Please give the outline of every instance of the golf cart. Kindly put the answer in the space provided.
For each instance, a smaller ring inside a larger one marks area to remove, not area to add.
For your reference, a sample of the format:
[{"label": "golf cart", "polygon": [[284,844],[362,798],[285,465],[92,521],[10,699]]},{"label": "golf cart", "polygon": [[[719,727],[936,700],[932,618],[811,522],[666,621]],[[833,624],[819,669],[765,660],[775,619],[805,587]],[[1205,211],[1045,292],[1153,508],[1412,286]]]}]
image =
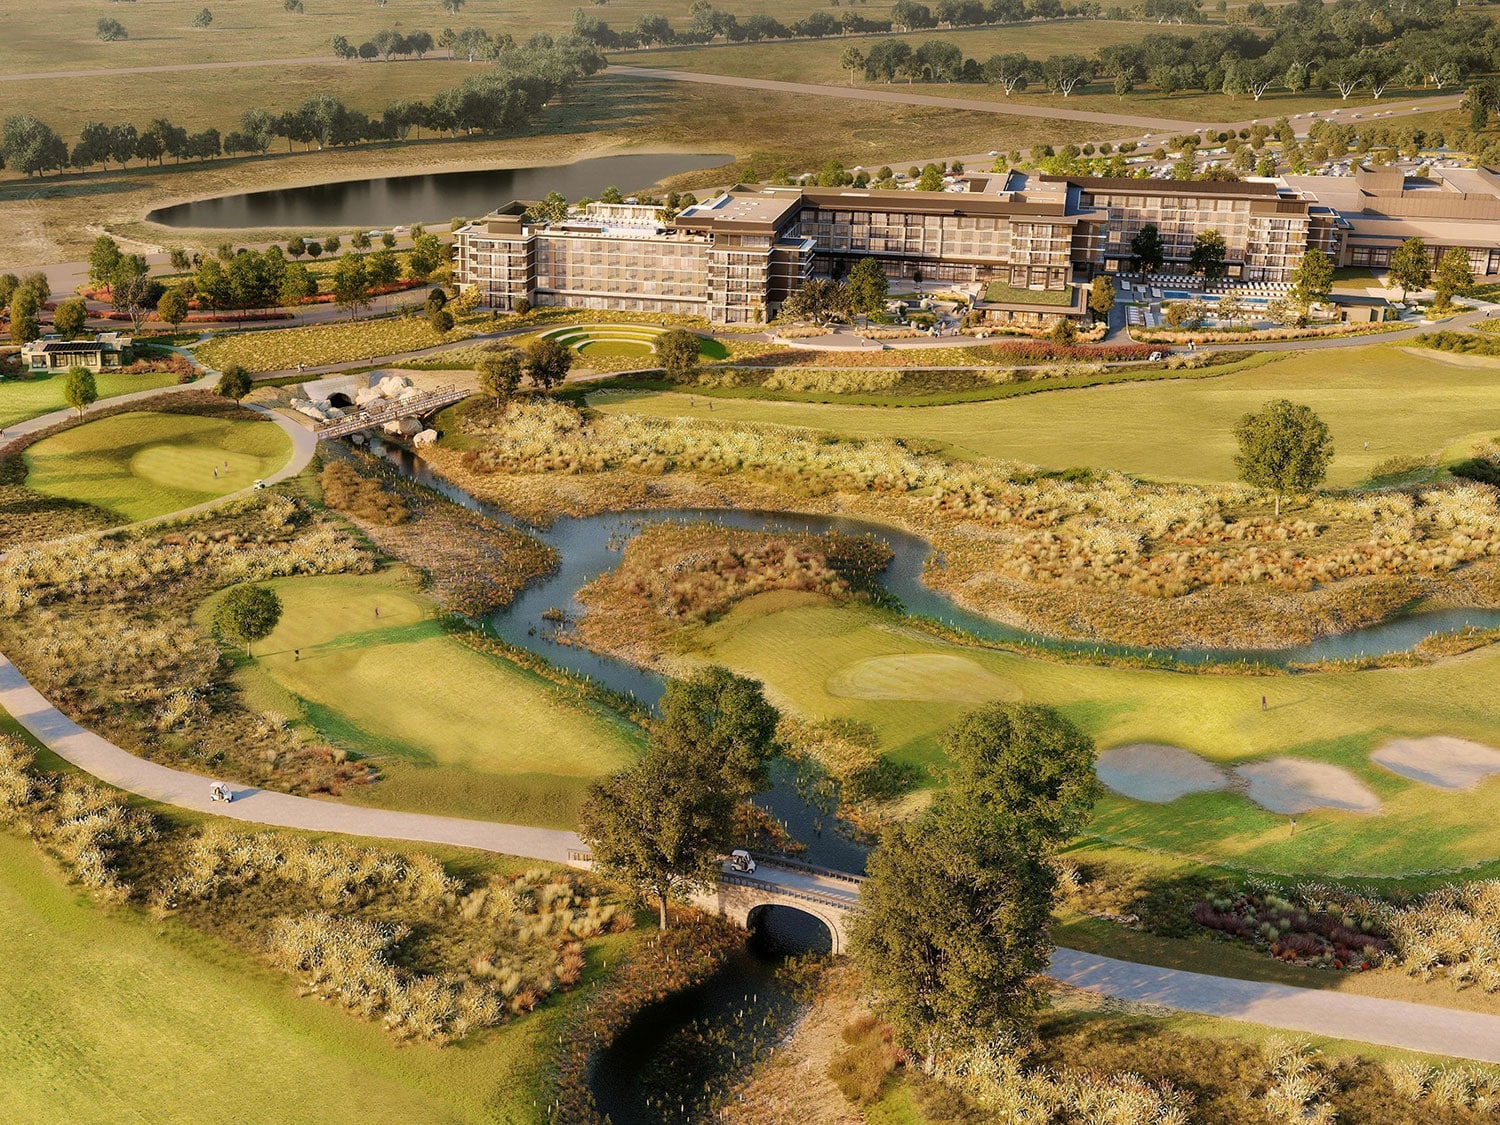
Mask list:
[{"label": "golf cart", "polygon": [[756,869],[756,863],[747,850],[737,849],[731,852],[728,863],[731,870],[739,873],[752,874]]},{"label": "golf cart", "polygon": [[223,782],[216,781],[211,783],[210,792],[210,796],[211,802],[218,802],[231,803],[233,799],[232,793]]}]

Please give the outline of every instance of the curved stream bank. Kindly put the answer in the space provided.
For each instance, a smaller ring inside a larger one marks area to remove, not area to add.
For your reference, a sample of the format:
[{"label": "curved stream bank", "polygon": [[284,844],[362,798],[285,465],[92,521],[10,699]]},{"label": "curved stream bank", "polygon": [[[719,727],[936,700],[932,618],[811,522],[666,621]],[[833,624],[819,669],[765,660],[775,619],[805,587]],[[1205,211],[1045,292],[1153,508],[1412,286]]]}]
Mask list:
[{"label": "curved stream bank", "polygon": [[464,505],[536,535],[558,551],[561,562],[556,572],[524,589],[509,607],[492,615],[488,623],[505,641],[540,653],[553,663],[654,705],[663,690],[663,678],[628,663],[578,647],[553,643],[558,627],[541,616],[550,608],[576,618],[584,612],[576,594],[596,577],[617,567],[625,544],[647,526],[670,522],[707,522],[728,528],[785,533],[868,535],[890,546],[893,558],[880,580],[906,613],[937,621],[986,640],[1022,644],[1061,654],[1094,654],[1174,660],[1184,664],[1251,662],[1278,666],[1378,656],[1407,651],[1426,638],[1466,628],[1500,628],[1500,610],[1471,608],[1436,610],[1407,614],[1382,623],[1280,649],[1147,647],[1063,639],[1010,626],[965,609],[921,580],[932,549],[924,539],[889,526],[849,517],[720,509],[655,509],[561,518],[544,530],[524,525],[437,476],[418,458],[402,449],[378,449],[407,476]]}]

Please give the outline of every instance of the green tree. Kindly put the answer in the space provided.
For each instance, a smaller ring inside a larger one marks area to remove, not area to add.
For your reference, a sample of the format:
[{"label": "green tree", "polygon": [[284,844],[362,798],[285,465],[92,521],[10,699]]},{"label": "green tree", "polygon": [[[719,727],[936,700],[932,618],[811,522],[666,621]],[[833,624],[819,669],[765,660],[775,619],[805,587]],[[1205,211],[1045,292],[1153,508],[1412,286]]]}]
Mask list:
[{"label": "green tree", "polygon": [[244,367],[238,364],[230,364],[223,369],[215,388],[218,395],[239,402],[253,389],[253,380]]},{"label": "green tree", "polygon": [[776,710],[765,701],[760,685],[716,667],[668,685],[645,758],[592,787],[580,813],[580,834],[591,847],[599,869],[657,900],[661,929],[668,928],[668,901],[694,888],[708,889],[716,882],[721,855],[733,846],[734,811],[740,802],[764,786],[770,757],[775,753]]},{"label": "green tree", "polygon": [[322,246],[323,252],[330,255],[338,253],[342,245],[341,237],[336,234],[331,234],[323,241]]},{"label": "green tree", "polygon": [[915,185],[915,190],[926,192],[937,192],[942,190],[944,186],[944,180],[942,170],[935,164],[929,163],[923,169]]},{"label": "green tree", "polygon": [[536,388],[547,391],[564,380],[575,359],[573,350],[556,340],[538,337],[526,347],[524,364],[526,373]]},{"label": "green tree", "polygon": [[300,259],[307,251],[307,242],[300,236],[293,236],[286,244],[286,251],[295,259]]},{"label": "green tree", "polygon": [[856,73],[864,69],[866,61],[864,53],[857,47],[850,45],[843,50],[840,57],[840,68],[850,71],[850,86],[855,84]]},{"label": "green tree", "polygon": [[352,319],[356,319],[360,311],[371,303],[370,282],[364,257],[351,251],[344,254],[335,268],[332,280],[332,288],[336,304],[350,313]]},{"label": "green tree", "polygon": [[523,373],[522,355],[515,348],[505,347],[501,350],[486,352],[478,364],[478,381],[480,393],[494,398],[497,407],[505,400],[514,395],[519,387]]},{"label": "green tree", "polygon": [[161,320],[176,329],[187,318],[189,311],[188,294],[182,286],[174,286],[163,293],[156,305],[156,311]]},{"label": "green tree", "polygon": [[852,924],[851,951],[875,997],[877,1010],[893,1025],[903,1045],[921,1054],[929,1066],[944,1052],[974,1045],[1023,1027],[1041,1003],[1035,979],[1045,968],[1051,949],[1047,931],[1057,890],[1054,852],[1082,828],[1099,793],[1092,742],[1049,708],[994,703],[964,717],[949,731],[944,744],[956,768],[949,785],[922,815],[887,829],[868,862],[860,909]]},{"label": "green tree", "polygon": [[1462,247],[1450,247],[1440,258],[1434,273],[1433,283],[1435,291],[1434,307],[1445,309],[1450,308],[1453,296],[1467,296],[1474,284],[1474,277],[1467,252]]},{"label": "green tree", "polygon": [[1406,300],[1409,291],[1424,289],[1431,279],[1431,255],[1422,239],[1414,237],[1407,239],[1392,253],[1388,269],[1389,282],[1401,288],[1403,304]]},{"label": "green tree", "polygon": [[363,251],[370,249],[371,244],[371,240],[367,231],[361,230],[357,230],[350,235],[350,243],[354,250]]},{"label": "green tree", "polygon": [[64,401],[70,407],[76,410],[80,419],[88,407],[98,400],[98,393],[94,373],[86,367],[74,366],[69,369],[66,375],[63,390]]},{"label": "green tree", "polygon": [[1226,248],[1224,239],[1220,231],[1209,229],[1201,232],[1194,237],[1189,256],[1189,266],[1192,271],[1203,276],[1205,283],[1212,283],[1226,274],[1225,258]]},{"label": "green tree", "polygon": [[810,320],[821,325],[837,320],[847,319],[850,312],[850,299],[848,287],[832,280],[815,278],[804,283],[782,303],[778,316],[779,321]]},{"label": "green tree", "polygon": [[186,273],[191,267],[191,260],[187,251],[181,247],[173,247],[169,253],[170,268],[176,273]]},{"label": "green tree", "polygon": [[92,284],[101,286],[108,285],[121,265],[122,255],[117,242],[108,235],[99,235],[93,243],[89,253],[89,279]]},{"label": "green tree", "polygon": [[443,262],[443,247],[439,238],[435,235],[424,232],[414,236],[413,247],[408,256],[407,267],[410,276],[415,280],[421,281],[431,276]]},{"label": "green tree", "polygon": [[163,291],[161,283],[149,277],[149,268],[143,255],[127,255],[122,257],[120,263],[110,281],[112,306],[115,311],[124,313],[131,318],[133,328],[139,330],[141,320],[149,310],[154,308]]},{"label": "green tree", "polygon": [[1131,253],[1137,269],[1142,272],[1151,273],[1160,269],[1164,261],[1164,252],[1158,226],[1153,223],[1147,223],[1131,238]]},{"label": "green tree", "polygon": [[24,281],[13,289],[9,303],[10,333],[13,343],[22,344],[38,339],[41,334],[38,318],[45,297],[41,294],[36,286]]},{"label": "green tree", "polygon": [[886,275],[878,260],[867,257],[859,260],[851,270],[846,281],[851,311],[867,314],[878,312],[884,309],[889,293],[889,283]]},{"label": "green tree", "polygon": [[1331,435],[1325,423],[1307,406],[1281,399],[1267,402],[1260,411],[1247,413],[1237,423],[1234,432],[1240,449],[1234,459],[1242,480],[1253,486],[1273,491],[1275,495],[1275,513],[1278,519],[1282,496],[1289,491],[1308,492],[1322,484],[1334,453]]},{"label": "green tree", "polygon": [[1116,290],[1112,279],[1102,275],[1092,280],[1088,302],[1090,310],[1098,319],[1107,320],[1116,301]]},{"label": "green tree", "polygon": [[290,306],[299,304],[317,293],[317,283],[307,266],[299,262],[294,262],[288,266],[283,275],[277,298],[282,305]]},{"label": "green tree", "polygon": [[246,654],[250,656],[252,644],[270,635],[281,618],[282,604],[274,591],[266,587],[254,585],[240,585],[231,590],[219,604],[214,613],[213,620],[217,632],[223,637],[244,646]]},{"label": "green tree", "polygon": [[199,29],[206,29],[211,26],[213,19],[213,15],[210,9],[204,7],[197,12],[192,20],[192,27]]},{"label": "green tree", "polygon": [[55,331],[66,339],[72,339],[82,334],[85,328],[88,313],[85,301],[80,297],[73,297],[58,304],[54,312],[53,324]]},{"label": "green tree", "polygon": [[526,216],[536,221],[543,222],[557,222],[566,218],[569,210],[567,198],[555,191],[551,191],[542,201],[529,205],[525,211]]},{"label": "green tree", "polygon": [[1293,274],[1290,295],[1292,299],[1305,306],[1327,302],[1332,294],[1334,275],[1334,264],[1327,254],[1315,247],[1306,251]]},{"label": "green tree", "polygon": [[679,382],[697,370],[700,352],[700,340],[696,333],[681,329],[676,329],[658,336],[655,343],[657,356],[668,378]]},{"label": "green tree", "polygon": [[109,17],[101,17],[96,24],[96,34],[99,39],[106,42],[122,41],[128,38],[128,33],[124,26],[117,20]]},{"label": "green tree", "polygon": [[385,247],[370,254],[367,260],[367,268],[371,285],[377,287],[391,286],[400,278],[400,264],[393,251]]}]

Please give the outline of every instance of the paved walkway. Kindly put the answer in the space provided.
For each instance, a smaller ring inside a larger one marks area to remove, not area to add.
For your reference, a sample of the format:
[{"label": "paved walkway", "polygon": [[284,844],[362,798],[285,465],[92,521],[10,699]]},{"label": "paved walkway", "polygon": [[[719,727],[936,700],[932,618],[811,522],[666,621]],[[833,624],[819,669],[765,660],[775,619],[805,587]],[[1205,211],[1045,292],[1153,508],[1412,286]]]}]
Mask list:
[{"label": "paved walkway", "polygon": [[1058,980],[1108,996],[1295,1031],[1500,1064],[1500,1016],[1343,993],[1224,978],[1127,962],[1067,949],[1057,949],[1052,960],[1051,975]]},{"label": "paved walkway", "polygon": [[[0,655],[0,707],[58,756],[114,787],[163,803],[255,824],[374,838],[450,845],[557,863],[567,862],[569,850],[584,847],[574,832],[385,810],[233,786],[235,800],[228,805],[209,801],[210,778],[146,761],[68,719],[27,682],[8,659]],[[1221,978],[1117,960],[1060,948],[1053,957],[1051,974],[1061,981],[1109,996],[1296,1031],[1500,1064],[1500,1017],[1340,993]],[[795,889],[856,900],[853,886],[816,875],[767,868],[761,877]]]}]

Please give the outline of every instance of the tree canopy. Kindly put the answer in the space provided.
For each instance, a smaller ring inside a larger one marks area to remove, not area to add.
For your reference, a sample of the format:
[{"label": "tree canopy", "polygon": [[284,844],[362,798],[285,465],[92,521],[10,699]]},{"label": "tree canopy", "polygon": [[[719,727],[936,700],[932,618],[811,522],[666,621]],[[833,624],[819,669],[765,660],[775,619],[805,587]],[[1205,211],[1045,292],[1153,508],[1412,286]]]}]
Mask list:
[{"label": "tree canopy", "polygon": [[1307,406],[1281,399],[1267,402],[1261,411],[1246,413],[1237,424],[1234,431],[1239,447],[1235,462],[1242,479],[1248,484],[1273,491],[1275,495],[1275,511],[1278,518],[1282,496],[1289,491],[1307,492],[1317,488],[1324,480],[1334,452],[1331,435],[1325,423]]},{"label": "tree canopy", "polygon": [[883,268],[876,259],[867,257],[859,260],[851,270],[846,281],[852,311],[866,314],[878,312],[884,309],[889,293],[889,282]]},{"label": "tree canopy", "polygon": [[76,409],[80,418],[86,409],[99,399],[94,372],[85,367],[75,366],[68,370],[63,389],[64,400],[69,407]]},{"label": "tree canopy", "polygon": [[221,635],[244,645],[247,656],[253,643],[270,635],[278,623],[282,613],[282,604],[274,591],[266,587],[254,585],[240,585],[232,589],[220,602],[213,615],[214,625]]},{"label": "tree canopy", "polygon": [[1413,237],[1404,240],[1391,256],[1389,264],[1389,281],[1401,288],[1404,303],[1410,290],[1419,290],[1425,288],[1431,278],[1431,255],[1422,239]]},{"label": "tree canopy", "polygon": [[695,372],[699,362],[701,341],[696,333],[682,329],[674,329],[657,337],[655,342],[656,354],[666,375],[672,380],[680,380]]}]

